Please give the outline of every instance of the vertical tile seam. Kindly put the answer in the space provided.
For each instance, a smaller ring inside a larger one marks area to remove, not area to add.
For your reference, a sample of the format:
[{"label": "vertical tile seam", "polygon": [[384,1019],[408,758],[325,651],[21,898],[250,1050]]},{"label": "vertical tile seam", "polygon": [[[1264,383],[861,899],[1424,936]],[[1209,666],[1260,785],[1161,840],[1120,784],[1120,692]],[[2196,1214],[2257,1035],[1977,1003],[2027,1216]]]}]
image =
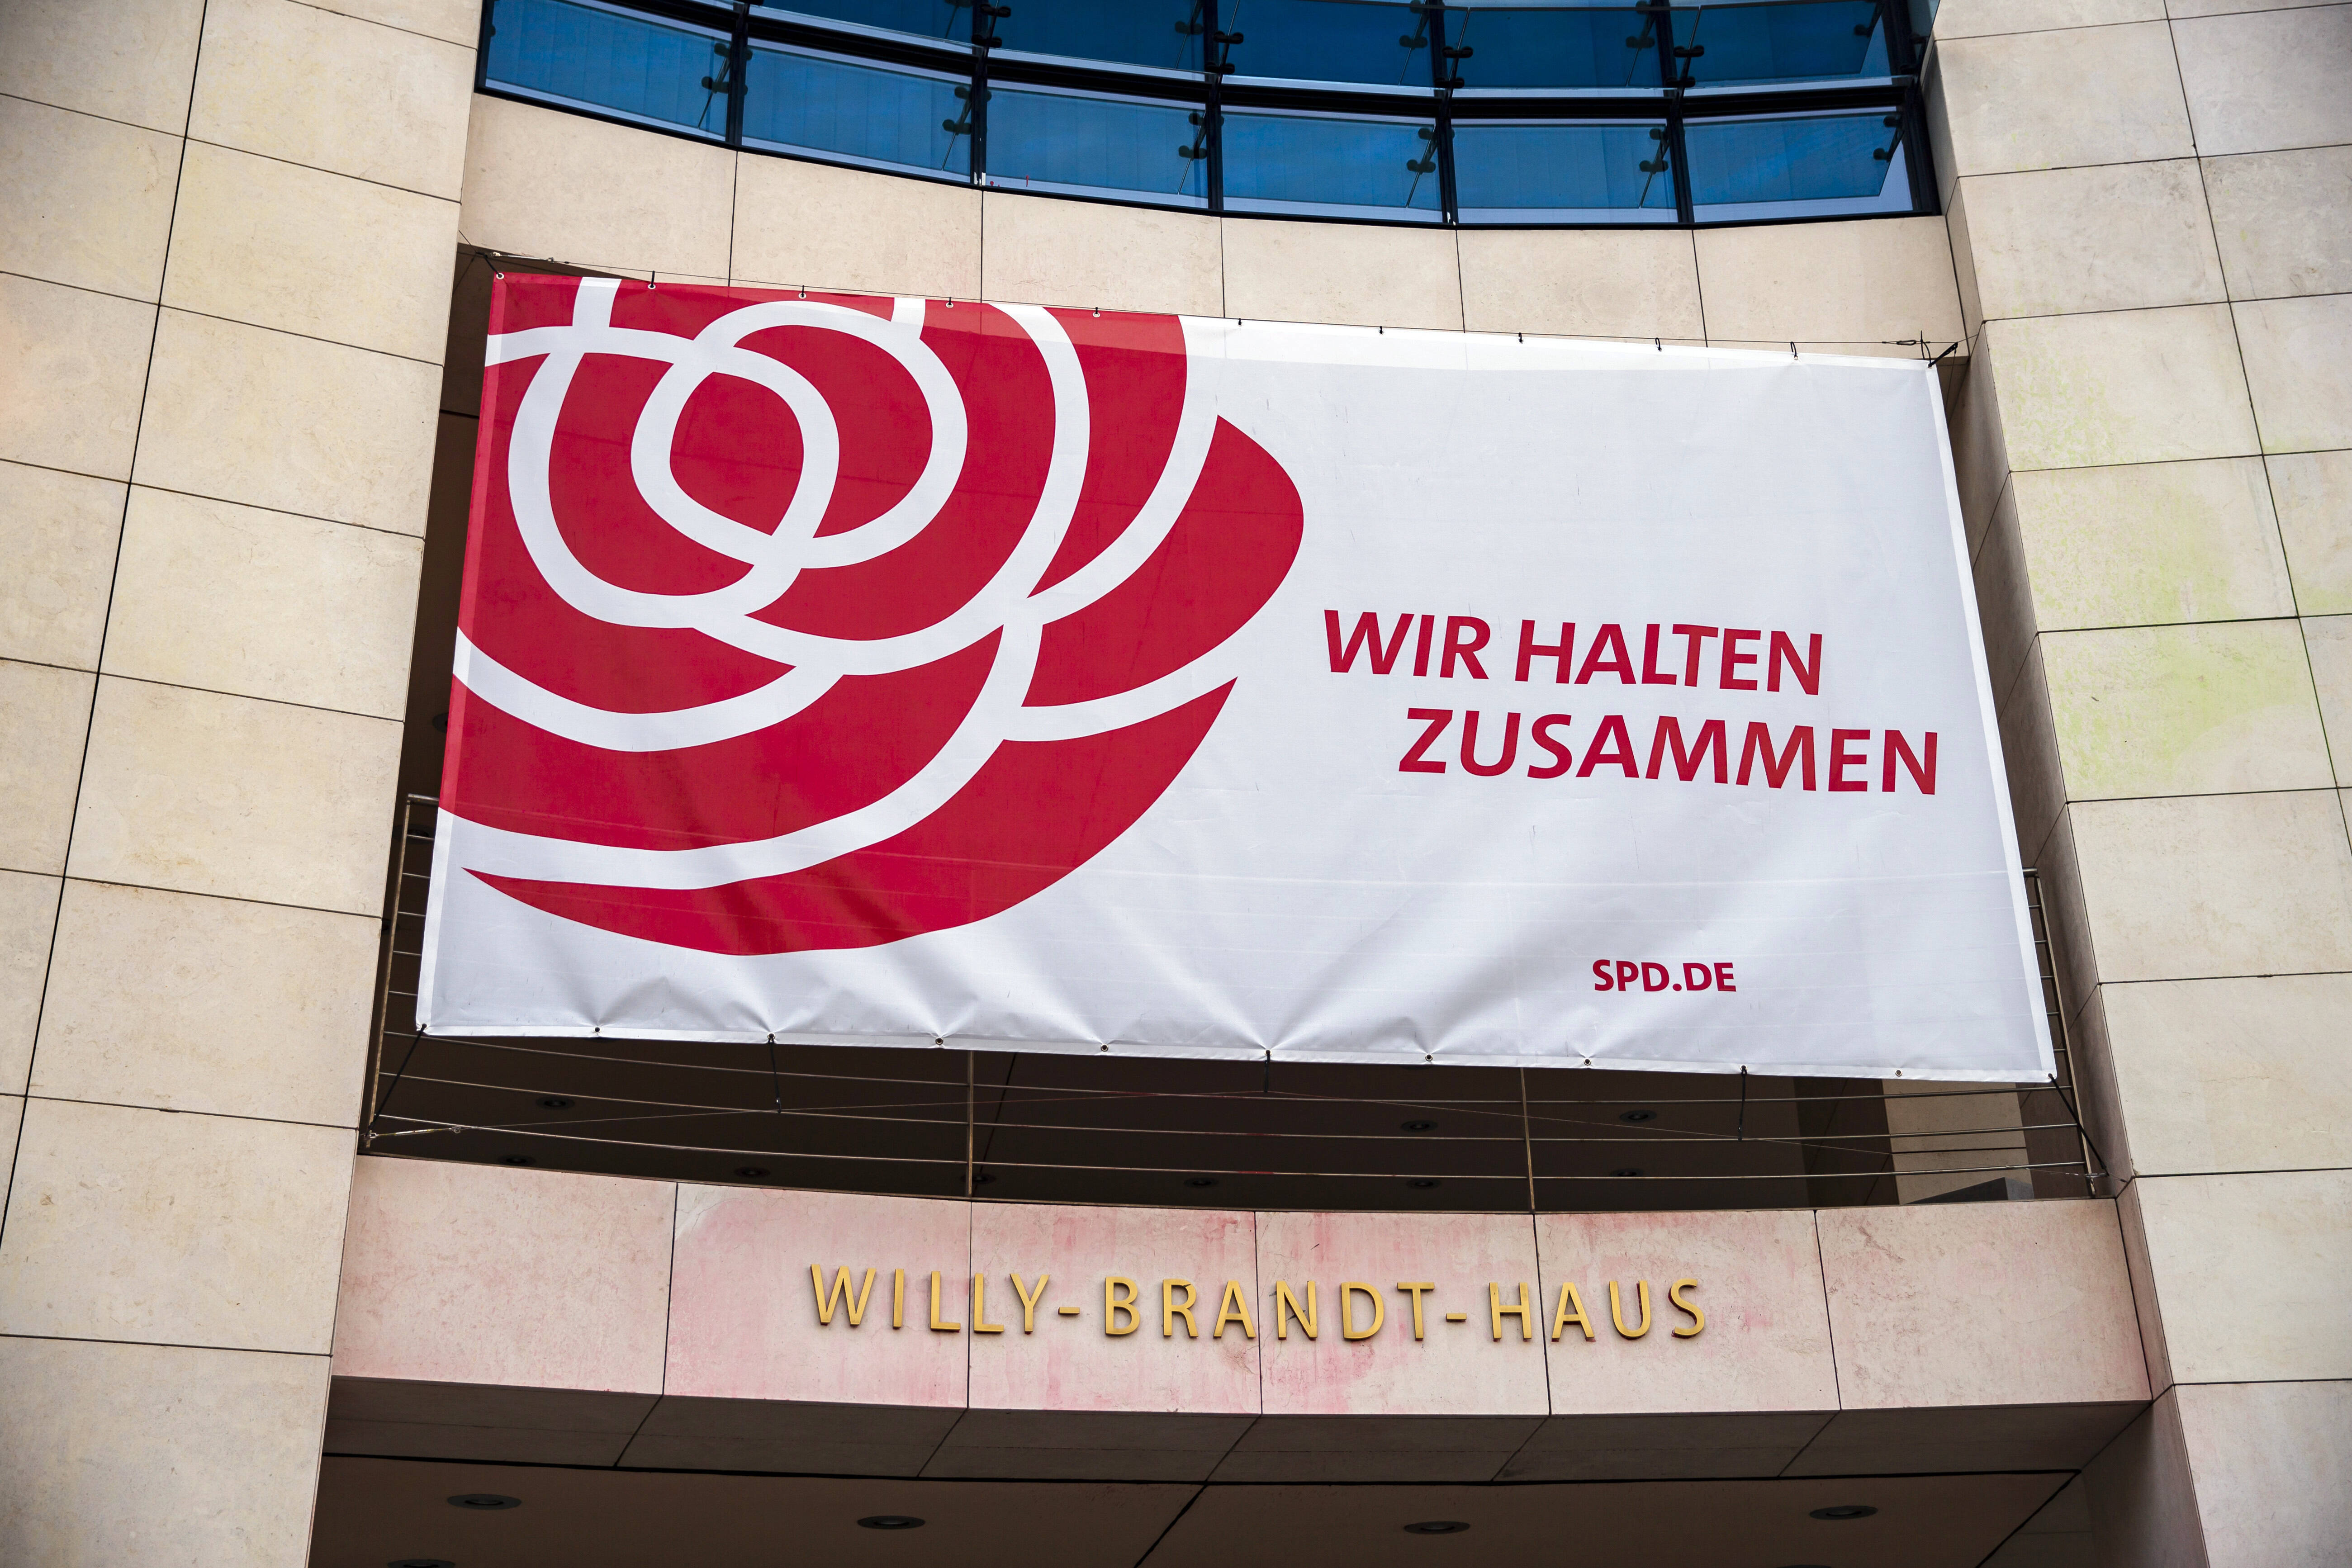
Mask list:
[{"label": "vertical tile seam", "polygon": [[1806,1454],[1836,1423],[1837,1415],[1845,1410],[1843,1388],[1843,1379],[1836,1342],[1834,1315],[1828,1287],[1824,1248],[1821,1234],[1821,1209],[1808,1210],[1815,1237],[1817,1275],[1823,1298],[1825,1332],[1828,1337],[1835,1409],[1811,1437],[1798,1447],[1776,1475],[1785,1478]]},{"label": "vertical tile seam", "polygon": [[[20,1173],[25,1127],[31,1115],[31,1089],[40,1053],[40,1035],[62,921],[62,906],[68,879],[100,685],[94,673],[67,835],[39,997],[35,1009],[32,1043],[27,1054],[24,1104],[11,1150],[8,1181],[0,1194],[0,1247],[5,1247],[7,1215],[12,1207],[15,1178]],[[98,660],[103,666],[120,573],[132,479],[136,471],[146,406],[152,388],[154,353],[163,314],[159,302],[151,323],[150,343],[118,522],[113,564],[110,574]],[[164,238],[164,260],[157,277],[157,297],[160,301],[168,271],[171,237],[174,231],[210,0],[201,0],[195,46],[188,69],[189,94],[179,137],[180,155]]]}]

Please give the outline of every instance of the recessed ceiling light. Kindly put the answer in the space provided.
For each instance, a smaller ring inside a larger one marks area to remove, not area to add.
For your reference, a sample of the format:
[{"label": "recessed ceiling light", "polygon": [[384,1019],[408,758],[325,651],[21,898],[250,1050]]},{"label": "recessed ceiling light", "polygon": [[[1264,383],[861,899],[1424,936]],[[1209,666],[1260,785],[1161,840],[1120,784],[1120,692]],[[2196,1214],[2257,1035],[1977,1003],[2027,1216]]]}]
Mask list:
[{"label": "recessed ceiling light", "polygon": [[1439,1125],[1433,1121],[1426,1120],[1405,1121],[1401,1126],[1402,1130],[1410,1132],[1423,1132],[1433,1131]]},{"label": "recessed ceiling light", "polygon": [[1623,1178],[1639,1177],[1645,1173],[1642,1168],[1631,1167],[1616,1168],[1611,1172],[1612,1176]]},{"label": "recessed ceiling light", "polygon": [[1850,1504],[1832,1506],[1811,1510],[1811,1518],[1825,1521],[1844,1521],[1869,1517],[1879,1511],[1874,1506]]},{"label": "recessed ceiling light", "polygon": [[1219,1184],[1216,1178],[1206,1176],[1195,1176],[1186,1179],[1184,1184],[1191,1188],[1209,1188]]},{"label": "recessed ceiling light", "polygon": [[771,1173],[767,1168],[749,1165],[736,1168],[733,1173],[738,1177],[747,1179],[755,1179],[764,1177]]},{"label": "recessed ceiling light", "polygon": [[881,1531],[906,1531],[922,1527],[926,1521],[919,1517],[893,1514],[883,1514],[861,1518],[856,1522],[862,1528]]},{"label": "recessed ceiling light", "polygon": [[994,1173],[982,1172],[973,1173],[972,1180],[975,1185],[992,1184],[997,1179]]},{"label": "recessed ceiling light", "polygon": [[1646,1109],[1636,1109],[1620,1112],[1619,1120],[1631,1123],[1641,1123],[1656,1120],[1657,1114],[1656,1110]]},{"label": "recessed ceiling light", "polygon": [[576,1102],[572,1098],[560,1096],[548,1096],[540,1098],[536,1102],[540,1108],[550,1110],[562,1110],[573,1108]]},{"label": "recessed ceiling light", "polygon": [[485,1493],[471,1493],[449,1496],[446,1500],[451,1506],[472,1511],[498,1511],[517,1509],[522,1506],[521,1500],[510,1496]]},{"label": "recessed ceiling light", "polygon": [[536,1163],[531,1156],[516,1153],[501,1156],[500,1163],[511,1166],[528,1166]]},{"label": "recessed ceiling light", "polygon": [[1433,1178],[1417,1178],[1409,1180],[1407,1184],[1409,1187],[1419,1190],[1433,1189],[1440,1185],[1440,1182]]},{"label": "recessed ceiling light", "polygon": [[1402,1527],[1405,1532],[1424,1535],[1451,1535],[1467,1531],[1471,1527],[1467,1522],[1456,1521],[1425,1521],[1407,1524]]}]

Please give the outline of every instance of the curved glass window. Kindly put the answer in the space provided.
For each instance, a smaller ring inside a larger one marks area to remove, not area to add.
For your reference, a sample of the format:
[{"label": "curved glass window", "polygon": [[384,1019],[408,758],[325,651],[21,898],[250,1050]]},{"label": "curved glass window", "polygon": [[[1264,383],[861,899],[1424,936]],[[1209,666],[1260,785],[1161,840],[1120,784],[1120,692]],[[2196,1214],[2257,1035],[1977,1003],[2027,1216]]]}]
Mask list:
[{"label": "curved glass window", "polygon": [[1422,224],[1514,226],[1693,225],[1933,211],[1935,182],[1919,135],[1917,70],[1933,0],[1621,0],[1582,5],[1503,0],[485,0],[480,88],[745,147],[980,185],[1206,211]]}]

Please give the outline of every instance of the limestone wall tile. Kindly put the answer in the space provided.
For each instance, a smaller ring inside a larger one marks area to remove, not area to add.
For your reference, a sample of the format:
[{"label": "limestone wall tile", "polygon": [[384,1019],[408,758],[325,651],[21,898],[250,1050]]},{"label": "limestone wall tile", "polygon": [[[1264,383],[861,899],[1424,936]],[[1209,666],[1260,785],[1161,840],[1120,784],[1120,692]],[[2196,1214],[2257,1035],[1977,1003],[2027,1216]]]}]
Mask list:
[{"label": "limestone wall tile", "polygon": [[1458,330],[1464,325],[1459,263],[1453,232],[1388,226],[1322,224],[1233,217],[1223,221],[1225,314],[1243,319]]},{"label": "limestone wall tile", "polygon": [[2068,808],[2090,933],[2102,982],[2334,972],[2352,969],[2352,851],[2347,851],[2342,812],[2332,791],[2074,803]]},{"label": "limestone wall tile", "polygon": [[156,320],[155,307],[121,298],[0,273],[0,363],[8,364],[14,384],[42,388],[40,398],[13,400],[7,419],[0,420],[0,458],[115,479],[129,478]]},{"label": "limestone wall tile", "polygon": [[2301,624],[2338,783],[2352,782],[2352,615],[2306,618]]},{"label": "limestone wall tile", "polygon": [[2292,615],[2295,603],[2263,463],[2254,458],[2084,468],[2032,470],[2014,476],[2012,489],[2035,625],[2045,630],[2255,618]]},{"label": "limestone wall tile", "polygon": [[[973,299],[982,294],[982,194],[966,187],[765,155],[745,155],[734,166],[732,267],[735,279],[779,286]],[[478,100],[476,139],[525,133]],[[718,164],[699,150],[678,147],[668,157]],[[614,215],[614,226],[626,232],[643,220]],[[812,211],[828,215],[822,224],[807,221]],[[1137,264],[1149,258],[1130,251],[1127,260]],[[636,255],[642,247],[633,240],[624,253]]]},{"label": "limestone wall tile", "polygon": [[[1938,163],[1953,176],[2191,157],[2196,152],[2168,24],[2153,21],[2096,28],[1944,39],[1937,45],[1949,152]],[[2086,102],[2100,105],[2097,113],[2083,112]]]},{"label": "limestone wall tile", "polygon": [[1946,226],[1939,218],[1918,217],[1862,222],[1750,226],[1697,230],[1695,240],[1706,334],[1711,342],[1843,342],[1858,349],[1916,357],[1918,349],[1898,347],[1895,341],[1926,337],[1939,344],[1960,338],[1964,332]]},{"label": "limestone wall tile", "polygon": [[2105,984],[2101,989],[2111,1054],[2126,1115],[2132,1128],[2135,1169],[2144,1174],[2352,1166],[2352,1053],[2342,1048],[2345,1020],[2352,1017],[2352,976],[2340,973]]},{"label": "limestone wall tile", "polygon": [[1582,337],[1704,339],[1696,255],[1691,232],[1676,230],[1464,230],[1458,235],[1465,324],[1471,331],[1537,332]]},{"label": "limestone wall tile", "polygon": [[2342,90],[2347,68],[2352,68],[2352,5],[2326,5],[2176,20],[2172,25],[2183,85],[2200,151],[2207,156],[2352,143],[2352,97]]},{"label": "limestone wall tile", "polygon": [[35,1339],[0,1339],[0,1398],[10,1413],[0,1433],[0,1558],[22,1564],[127,1564],[174,1560],[254,1568],[296,1568],[306,1561],[328,1384],[324,1357]]},{"label": "limestone wall tile", "polygon": [[2210,1568],[2326,1568],[2352,1540],[2352,1489],[2343,1482],[2352,1472],[2352,1381],[2295,1383],[2246,1383],[2185,1386],[2177,1391],[2184,1444],[2196,1479],[2195,1494]]},{"label": "limestone wall tile", "polygon": [[[378,943],[378,922],[365,918],[108,884],[75,881],[66,884],[30,1092],[56,1098],[353,1127],[358,1119]],[[162,1018],[189,1021],[159,1031]]]},{"label": "limestone wall tile", "polygon": [[[723,149],[501,99],[476,96],[471,101],[459,227],[475,246],[520,256],[543,257],[593,269],[723,277],[729,273],[730,215],[734,204],[737,156]],[[747,234],[803,221],[790,198],[773,199],[756,173],[750,192]],[[766,265],[755,242],[740,276],[759,278],[751,264]],[[976,272],[976,218],[969,241]],[[952,255],[958,247],[950,239],[940,248]],[[746,168],[768,160],[746,156]]]},{"label": "limestone wall tile", "polygon": [[1996,368],[1991,360],[1990,339],[1979,339],[1976,351],[1960,368],[1957,389],[1948,393],[1948,425],[1952,448],[1956,477],[1971,556],[1979,548],[2011,475]]},{"label": "limestone wall tile", "polygon": [[2015,483],[2003,488],[1993,518],[1973,556],[1971,566],[1992,695],[1997,705],[2007,700],[2037,631],[2032,588],[2019,526]]},{"label": "limestone wall tile", "polygon": [[0,1094],[0,1192],[5,1192],[12,1179],[25,1100],[22,1095]]},{"label": "limestone wall tile", "polygon": [[0,9],[0,92],[175,135],[184,132],[205,0],[120,0],[107,8],[105,26],[94,26],[85,0],[15,0]]},{"label": "limestone wall tile", "polygon": [[48,963],[61,879],[16,872],[0,872],[0,1092],[22,1095],[26,1087]]},{"label": "limestone wall tile", "polygon": [[0,521],[8,541],[9,572],[0,579],[0,657],[81,668],[97,668],[126,490],[121,483],[19,464],[0,462]]},{"label": "limestone wall tile", "polygon": [[[1545,1339],[1549,1327],[1531,1221],[1525,1215],[1268,1213],[1259,1215],[1258,1312],[1266,1416],[1541,1415],[1548,1411]],[[1276,1320],[1278,1283],[1303,1302],[1310,1279],[1318,1286],[1318,1335],[1310,1340],[1294,1321],[1280,1333]],[[1431,1281],[1436,1288],[1422,1296],[1424,1340],[1414,1340],[1411,1299],[1395,1288],[1400,1280]],[[1349,1280],[1369,1283],[1383,1309],[1380,1332],[1350,1341],[1348,1325],[1360,1331],[1373,1320],[1371,1303],[1360,1293],[1341,1294]],[[1529,1318],[1500,1317],[1502,1338],[1495,1338],[1490,1285],[1505,1305],[1517,1306],[1524,1281]]]},{"label": "limestone wall tile", "polygon": [[2033,0],[1946,0],[1934,14],[1934,35],[1943,39],[2084,27],[2162,19],[2166,14],[2165,0],[2061,0],[2054,5]]},{"label": "limestone wall tile", "polygon": [[[934,1200],[688,1185],[680,1188],[667,1393],[685,1396],[905,1406],[962,1407],[968,1385],[971,1219],[968,1204]],[[869,1268],[874,1280],[853,1325],[846,1300],[832,1307],[829,1325],[820,1321],[811,1268],[822,1269],[829,1291],[847,1268],[849,1294],[861,1295]],[[931,1282],[938,1278],[940,1328],[931,1329]],[[897,1270],[905,1270],[903,1310],[895,1327]]]},{"label": "limestone wall tile", "polygon": [[2237,303],[2232,309],[2264,452],[2284,452],[2352,448],[2352,370],[2347,367],[2342,345],[2352,341],[2352,293]]},{"label": "limestone wall tile", "polygon": [[1984,339],[1998,363],[2001,414],[2010,463],[2017,469],[2080,467],[2236,456],[2257,450],[2254,425],[2228,307],[2210,305],[1988,322]]},{"label": "limestone wall tile", "polygon": [[89,879],[375,916],[379,913],[401,726],[385,721],[107,677],[101,677],[70,859],[72,874]]},{"label": "limestone wall tile", "polygon": [[422,1160],[362,1158],[354,1173],[335,1326],[335,1369],[338,1376],[653,1394],[661,1390],[676,1187],[673,1184]]},{"label": "limestone wall tile", "polygon": [[400,532],[420,532],[429,482],[438,374],[432,365],[278,331],[166,310],[161,323],[135,476],[140,483]]},{"label": "limestone wall tile", "polygon": [[982,286],[985,299],[1068,307],[1218,316],[1223,309],[1220,219],[1204,215],[1046,198],[992,191],[985,197]]},{"label": "limestone wall tile", "polygon": [[129,502],[103,668],[113,674],[392,719],[403,717],[423,543],[415,537],[134,487]]},{"label": "limestone wall tile", "polygon": [[188,132],[191,138],[430,195],[456,198],[461,184],[466,121],[475,70],[472,48],[288,0],[207,0],[202,48]]},{"label": "limestone wall tile", "polygon": [[2302,637],[2292,620],[2270,620],[2044,633],[2040,647],[2070,795],[2075,800],[2326,787],[2335,783]]},{"label": "limestone wall tile", "polygon": [[[913,1477],[921,1474],[950,1430],[961,1425],[968,1414],[960,1406],[902,1406],[811,1404],[681,1396],[667,1394],[633,1434],[621,1434],[626,1447],[620,1462],[635,1467]],[[1213,1418],[1209,1421],[1239,1421],[1237,1417]]]},{"label": "limestone wall tile", "polygon": [[[1960,182],[1981,317],[2000,319],[2210,302],[2226,298],[2222,272],[2196,160],[2180,160],[1976,176]],[[2130,244],[2115,243],[2120,232],[2132,236]]]},{"label": "limestone wall tile", "polygon": [[92,677],[80,671],[0,660],[0,731],[8,740],[0,749],[0,799],[8,802],[8,810],[0,816],[0,868],[50,874],[62,870],[89,721]]},{"label": "limestone wall tile", "polygon": [[2298,608],[2305,616],[2352,613],[2352,450],[2270,456],[2264,459]]},{"label": "limestone wall tile", "polygon": [[[521,1464],[610,1467],[617,1463],[660,1400],[658,1394],[555,1390],[505,1384],[464,1384],[357,1378],[338,1374],[331,1389],[325,1442],[328,1452],[439,1459],[467,1459]],[[667,1464],[655,1459],[657,1468],[781,1468],[755,1464]]]},{"label": "limestone wall tile", "polygon": [[437,363],[446,340],[451,250],[456,242],[457,208],[455,202],[200,142],[189,143],[163,299],[173,307]]},{"label": "limestone wall tile", "polygon": [[160,285],[181,148],[177,138],[138,127],[11,98],[0,98],[0,268],[78,287],[152,301]]},{"label": "limestone wall tile", "polygon": [[[1244,1212],[981,1204],[972,1209],[971,1270],[984,1279],[989,1319],[1005,1330],[971,1339],[971,1403],[974,1409],[1119,1412],[1258,1413],[1261,1319],[1253,1215]],[[1106,1280],[1129,1278],[1133,1311],[1116,1315],[1134,1331],[1112,1334],[1104,1311]],[[1248,1322],[1219,1323],[1229,1281]],[[1018,1272],[1041,1297],[1034,1312],[1024,1310],[1011,1276]],[[1198,1469],[1203,1478],[1238,1427]],[[1063,1318],[1060,1308],[1079,1306],[1076,1319]],[[1166,1310],[1190,1302],[1190,1318]]]},{"label": "limestone wall tile", "polygon": [[333,10],[444,40],[473,50],[479,41],[482,0],[334,0]]},{"label": "limestone wall tile", "polygon": [[2059,1405],[2145,1400],[2148,1393],[2115,1206],[2107,1201],[1952,1205],[1819,1211],[1821,1251],[1843,1407],[1848,1410],[1945,1405]]},{"label": "limestone wall tile", "polygon": [[1976,277],[1975,252],[1968,224],[1968,187],[1961,182],[1947,177],[1943,193],[1944,219],[1950,246],[1966,333],[1972,345],[1982,325],[1983,310]]},{"label": "limestone wall tile", "polygon": [[[1570,1284],[1591,1321],[1592,1338],[1571,1321],[1548,1342],[1550,1406],[1555,1415],[1648,1412],[1828,1411],[1837,1407],[1837,1393],[1813,1216],[1802,1210],[1730,1213],[1545,1215],[1536,1220],[1547,1337]],[[1646,1280],[1652,1294],[1652,1324],[1639,1338],[1626,1338],[1611,1314],[1611,1283],[1632,1327],[1640,1328],[1640,1283]],[[1696,1282],[1680,1296],[1705,1315],[1703,1326],[1675,1304],[1675,1286],[1685,1278]]]},{"label": "limestone wall tile", "polygon": [[2233,298],[2254,299],[2352,291],[2352,146],[2333,147],[2205,159],[2202,172],[2222,261]]},{"label": "limestone wall tile", "polygon": [[2005,766],[2011,787],[2012,815],[2021,858],[2027,865],[2034,864],[2055,827],[2068,795],[2067,773],[2058,746],[2051,704],[2051,693],[2039,644],[2035,645],[2006,694],[1997,700],[1997,713]]},{"label": "limestone wall tile", "polygon": [[345,1130],[34,1099],[28,1103],[0,1251],[0,1333],[323,1354],[329,1348],[335,1302],[336,1265],[351,1168],[351,1134]]},{"label": "limestone wall tile", "polygon": [[2136,1183],[2174,1378],[2182,1384],[2352,1378],[2352,1316],[2341,1310],[2352,1284],[2352,1170],[2142,1178]]},{"label": "limestone wall tile", "polygon": [[2193,1565],[2210,1563],[2197,1512],[2196,1484],[2181,1434],[2177,1391],[2167,1391],[2083,1471],[2083,1480],[2093,1521],[2093,1536],[2110,1563]]}]

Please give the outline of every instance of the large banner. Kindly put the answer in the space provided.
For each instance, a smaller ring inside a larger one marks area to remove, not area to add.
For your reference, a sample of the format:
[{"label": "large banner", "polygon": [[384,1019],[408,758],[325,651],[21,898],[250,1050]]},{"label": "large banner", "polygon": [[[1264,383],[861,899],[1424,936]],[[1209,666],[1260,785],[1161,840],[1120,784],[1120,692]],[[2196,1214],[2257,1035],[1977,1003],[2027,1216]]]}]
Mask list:
[{"label": "large banner", "polygon": [[1443,1061],[2011,1080],[2046,1078],[2052,1062],[1935,375],[1919,364],[508,275],[495,294],[420,1009],[433,1032],[909,1044],[1325,1060]]}]

